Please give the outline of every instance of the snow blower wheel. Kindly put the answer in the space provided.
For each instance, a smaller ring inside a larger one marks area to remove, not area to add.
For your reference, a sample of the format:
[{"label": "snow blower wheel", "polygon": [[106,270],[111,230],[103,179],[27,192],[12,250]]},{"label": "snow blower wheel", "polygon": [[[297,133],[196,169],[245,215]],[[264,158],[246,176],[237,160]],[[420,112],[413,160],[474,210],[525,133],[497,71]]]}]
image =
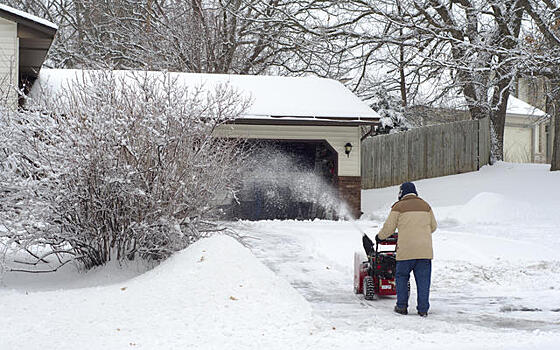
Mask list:
[{"label": "snow blower wheel", "polygon": [[369,276],[365,276],[363,282],[363,291],[364,299],[367,300],[373,300],[375,295],[375,286],[373,277]]}]

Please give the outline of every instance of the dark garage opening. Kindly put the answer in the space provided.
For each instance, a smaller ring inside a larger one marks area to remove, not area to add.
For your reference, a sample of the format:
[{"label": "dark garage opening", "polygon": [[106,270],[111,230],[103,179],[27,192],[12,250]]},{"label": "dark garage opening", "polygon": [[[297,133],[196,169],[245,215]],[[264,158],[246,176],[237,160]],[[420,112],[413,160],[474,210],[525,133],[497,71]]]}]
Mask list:
[{"label": "dark garage opening", "polygon": [[249,167],[243,171],[242,187],[239,192],[237,200],[232,207],[232,217],[239,219],[257,220],[276,219],[312,219],[317,218],[332,219],[336,217],[338,205],[335,190],[337,178],[338,156],[335,150],[325,141],[305,141],[249,140],[253,155]]}]

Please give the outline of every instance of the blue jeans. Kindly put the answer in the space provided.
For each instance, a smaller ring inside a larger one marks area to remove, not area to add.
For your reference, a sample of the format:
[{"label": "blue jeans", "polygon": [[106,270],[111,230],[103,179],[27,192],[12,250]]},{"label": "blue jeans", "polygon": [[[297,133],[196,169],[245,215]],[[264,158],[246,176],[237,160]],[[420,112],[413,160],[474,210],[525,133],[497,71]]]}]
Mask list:
[{"label": "blue jeans", "polygon": [[397,301],[397,306],[400,308],[408,308],[408,284],[410,276],[410,272],[413,271],[417,287],[417,308],[418,312],[427,312],[429,308],[429,294],[431,279],[431,259],[413,259],[411,260],[405,260],[397,261],[396,266],[396,279]]}]

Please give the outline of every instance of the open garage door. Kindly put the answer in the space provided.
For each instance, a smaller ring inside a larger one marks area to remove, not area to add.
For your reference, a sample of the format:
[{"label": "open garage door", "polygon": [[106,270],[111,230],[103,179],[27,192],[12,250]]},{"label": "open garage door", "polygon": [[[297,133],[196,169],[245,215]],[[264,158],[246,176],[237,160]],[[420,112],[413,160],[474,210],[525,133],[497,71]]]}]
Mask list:
[{"label": "open garage door", "polygon": [[335,150],[325,141],[302,141],[248,140],[252,151],[250,166],[242,171],[243,176],[242,187],[239,192],[237,200],[233,202],[232,213],[233,218],[254,220],[275,219],[297,219],[336,218],[338,203],[336,192],[337,166],[338,156]]}]

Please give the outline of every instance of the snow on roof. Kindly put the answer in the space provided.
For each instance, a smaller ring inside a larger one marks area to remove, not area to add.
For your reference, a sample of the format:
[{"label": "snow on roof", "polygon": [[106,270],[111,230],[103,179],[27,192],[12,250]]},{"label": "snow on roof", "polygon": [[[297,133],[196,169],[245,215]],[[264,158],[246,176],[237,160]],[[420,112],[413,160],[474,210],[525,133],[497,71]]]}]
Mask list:
[{"label": "snow on roof", "polygon": [[[423,105],[425,102],[432,101],[436,96],[440,98],[436,102],[438,107],[461,110],[468,110],[468,104],[463,94],[459,92],[459,89],[450,90],[444,93],[444,88],[453,84],[452,79],[445,79],[443,78],[436,83],[433,81],[428,81],[421,84],[420,83],[418,95],[416,98],[419,105]],[[517,115],[539,118],[547,116],[547,113],[517,98],[510,94],[508,100],[506,114]],[[491,99],[492,88],[488,92],[488,98]],[[443,93],[443,97],[439,95]]]},{"label": "snow on roof", "polygon": [[515,97],[510,95],[508,101],[507,110],[507,114],[511,114],[528,116],[535,117],[543,117],[547,115],[546,112],[543,111]]},{"label": "snow on roof", "polygon": [[[541,118],[547,116],[547,113],[534,106],[531,105],[511,95],[510,95],[508,99],[506,114],[513,115],[518,115],[536,118]],[[461,110],[468,110],[466,99],[461,95],[457,96],[451,96],[444,98],[441,103],[441,107],[454,109]]]},{"label": "snow on roof", "polygon": [[[188,87],[202,87],[209,90],[217,86],[226,84],[250,98],[252,103],[245,114],[244,118],[259,119],[270,119],[270,117],[306,118],[326,118],[341,119],[345,121],[354,121],[378,119],[379,115],[341,83],[331,79],[312,77],[294,77],[212,74],[184,73],[169,73],[170,77],[182,85]],[[84,81],[83,76],[97,71],[68,70],[58,69],[42,69],[36,82],[30,94],[33,98],[39,88],[54,93],[70,86],[77,81]],[[138,73],[150,75],[163,74],[159,72],[114,71],[115,78],[132,78],[134,74]]]},{"label": "snow on roof", "polygon": [[5,11],[12,14],[13,15],[26,19],[37,23],[51,28],[57,30],[58,26],[55,24],[42,18],[38,17],[17,9],[11,7],[3,4],[0,4],[0,10]]}]

